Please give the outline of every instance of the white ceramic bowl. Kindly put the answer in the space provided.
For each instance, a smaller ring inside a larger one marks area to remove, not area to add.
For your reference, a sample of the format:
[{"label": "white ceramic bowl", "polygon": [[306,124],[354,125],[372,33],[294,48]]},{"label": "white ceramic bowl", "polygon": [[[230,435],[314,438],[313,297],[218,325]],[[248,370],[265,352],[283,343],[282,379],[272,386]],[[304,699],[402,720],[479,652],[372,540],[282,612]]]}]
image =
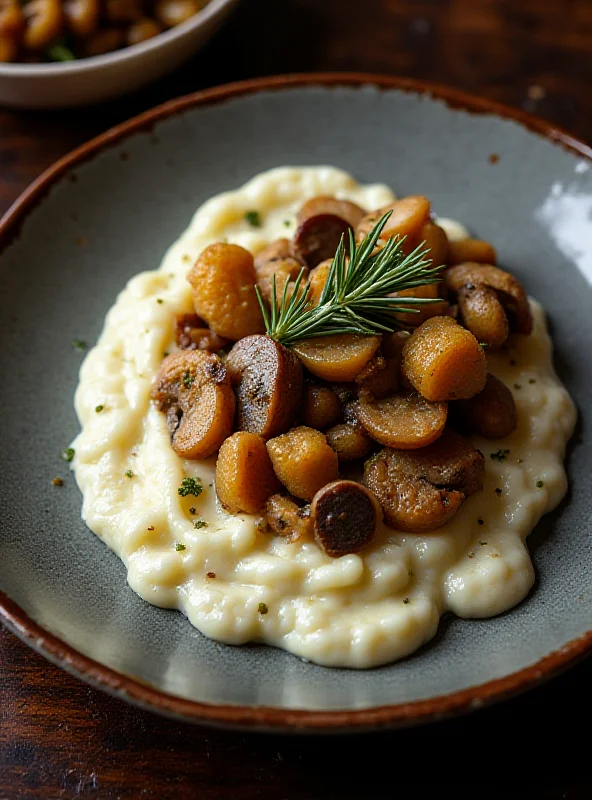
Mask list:
[{"label": "white ceramic bowl", "polygon": [[211,0],[206,7],[184,23],[144,42],[111,53],[64,63],[34,64],[0,63],[0,104],[28,108],[45,108],[84,105],[106,100],[138,88],[172,70],[190,56],[209,39],[239,0]]}]

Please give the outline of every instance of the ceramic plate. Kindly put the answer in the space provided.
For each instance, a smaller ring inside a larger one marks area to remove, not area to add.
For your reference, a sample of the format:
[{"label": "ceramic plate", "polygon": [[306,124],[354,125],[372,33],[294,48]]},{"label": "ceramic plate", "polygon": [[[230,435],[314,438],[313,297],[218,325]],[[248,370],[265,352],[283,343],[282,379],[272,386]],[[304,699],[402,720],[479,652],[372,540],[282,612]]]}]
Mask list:
[{"label": "ceramic plate", "polygon": [[[589,535],[591,451],[581,432],[592,411],[590,311],[592,300],[592,173],[589,148],[538,120],[448,90],[390,79],[340,75],[268,79],[216,89],[172,102],[105,134],[56,164],[23,195],[2,222],[0,263],[2,411],[1,444],[0,617],[18,636],[52,660],[90,682],[144,707],[195,721],[278,729],[355,729],[425,720],[476,706],[533,684],[580,656],[592,646],[592,549]],[[146,605],[126,586],[124,565],[80,521],[81,496],[60,455],[78,430],[72,400],[82,355],[71,347],[72,339],[97,340],[106,312],[128,279],[141,270],[155,268],[203,200],[273,166],[326,164],[344,168],[363,183],[386,182],[398,193],[425,193],[441,213],[463,221],[474,233],[499,245],[500,258],[547,307],[556,348],[556,367],[578,405],[581,423],[569,452],[570,495],[557,512],[544,518],[529,540],[537,571],[537,585],[520,607],[491,621],[444,620],[437,638],[415,655],[394,665],[364,672],[321,668],[269,647],[228,647],[206,639],[178,613]],[[51,485],[55,475],[66,477],[62,489]]]}]

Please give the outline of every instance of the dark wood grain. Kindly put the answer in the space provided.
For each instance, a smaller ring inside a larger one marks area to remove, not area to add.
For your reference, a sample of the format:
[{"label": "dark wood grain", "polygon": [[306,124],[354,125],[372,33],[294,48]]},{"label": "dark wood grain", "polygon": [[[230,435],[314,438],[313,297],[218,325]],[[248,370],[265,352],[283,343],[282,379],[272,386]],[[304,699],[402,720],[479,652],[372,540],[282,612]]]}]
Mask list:
[{"label": "dark wood grain", "polygon": [[[201,798],[205,800],[263,798],[298,800],[435,796],[435,791],[460,798],[532,798],[578,800],[592,797],[587,725],[592,709],[592,663],[587,662],[529,694],[467,717],[423,728],[369,736],[309,738],[259,736],[213,731],[165,720],[130,707],[79,682],[36,655],[4,630],[0,630],[0,800],[19,798]],[[97,108],[64,112],[0,112],[0,211],[4,211],[21,190],[48,165],[73,147],[118,122],[161,101],[213,84],[259,75],[306,70],[356,70],[385,72],[450,84],[533,112],[591,141],[592,128],[592,2],[585,0],[292,0],[248,0],[208,47],[178,72],[136,95]]]}]

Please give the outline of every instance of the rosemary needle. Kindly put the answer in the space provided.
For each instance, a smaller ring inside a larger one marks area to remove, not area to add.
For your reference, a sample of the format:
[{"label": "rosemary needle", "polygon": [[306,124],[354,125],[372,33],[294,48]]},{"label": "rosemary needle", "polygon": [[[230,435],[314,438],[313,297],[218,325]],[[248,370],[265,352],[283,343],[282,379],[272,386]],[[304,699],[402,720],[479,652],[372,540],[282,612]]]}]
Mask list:
[{"label": "rosemary needle", "polygon": [[395,331],[400,325],[395,314],[417,310],[412,305],[439,302],[439,298],[391,297],[392,293],[438,282],[442,266],[432,267],[423,243],[406,256],[402,250],[405,237],[392,237],[380,250],[374,252],[381,233],[392,212],[387,212],[377,223],[360,244],[356,245],[353,231],[349,231],[349,262],[343,236],[334,256],[327,280],[317,306],[311,307],[308,302],[310,287],[308,280],[302,289],[304,267],[292,287],[287,282],[279,304],[274,276],[270,311],[266,307],[259,289],[255,287],[268,336],[283,345],[290,346],[300,340],[313,337],[349,333],[371,335]]}]

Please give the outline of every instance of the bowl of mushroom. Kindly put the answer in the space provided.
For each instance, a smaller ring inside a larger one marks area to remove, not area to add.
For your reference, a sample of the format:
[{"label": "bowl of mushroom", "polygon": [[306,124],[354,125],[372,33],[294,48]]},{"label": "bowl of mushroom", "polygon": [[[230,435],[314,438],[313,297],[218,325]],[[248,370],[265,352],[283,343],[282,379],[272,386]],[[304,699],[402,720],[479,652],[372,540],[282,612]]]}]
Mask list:
[{"label": "bowl of mushroom", "polygon": [[138,88],[172,70],[192,54],[214,33],[238,0],[97,0],[0,0],[0,103],[19,107],[40,108],[76,106],[102,101]]}]

